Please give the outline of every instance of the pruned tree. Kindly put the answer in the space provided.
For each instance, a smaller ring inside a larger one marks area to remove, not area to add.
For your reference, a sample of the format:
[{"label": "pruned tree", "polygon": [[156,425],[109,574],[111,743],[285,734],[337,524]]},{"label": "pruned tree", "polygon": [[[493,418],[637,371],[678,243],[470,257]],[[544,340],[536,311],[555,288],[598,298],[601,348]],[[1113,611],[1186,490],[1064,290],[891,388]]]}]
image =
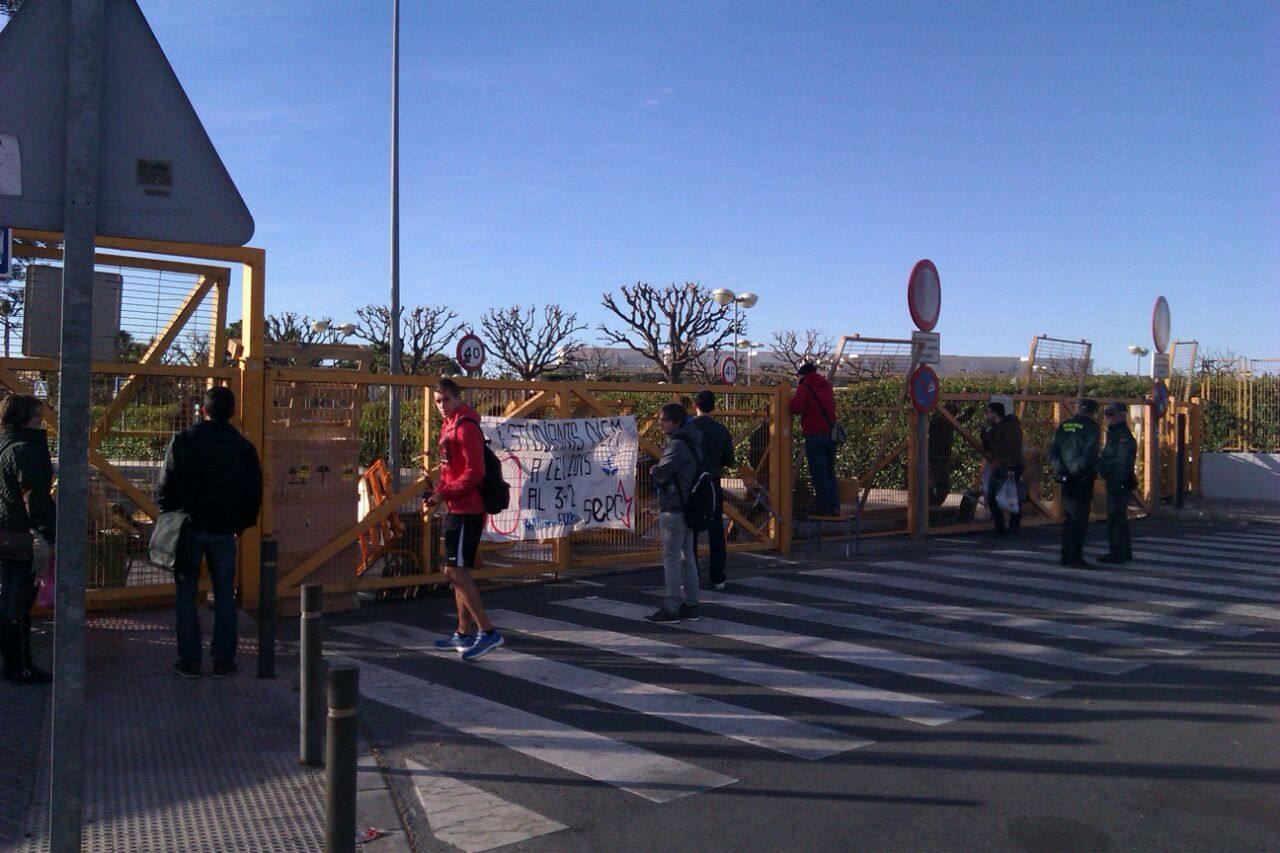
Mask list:
[{"label": "pruned tree", "polygon": [[620,294],[604,293],[602,305],[622,322],[622,326],[599,325],[604,341],[629,348],[653,362],[668,382],[679,382],[690,365],[706,354],[723,348],[737,336],[745,333],[745,322],[740,320],[735,324],[732,305],[722,306],[712,301],[709,289],[690,281],[682,285],[672,284],[660,289],[642,281],[632,286],[621,286]]},{"label": "pruned tree", "polygon": [[[14,330],[20,328],[25,306],[25,288],[18,284],[17,286],[6,286],[0,290],[0,323],[3,327],[3,333],[4,337],[3,348],[4,357],[10,357],[11,340]],[[15,268],[15,277],[21,273]]]},{"label": "pruned tree", "polygon": [[496,360],[524,380],[533,380],[551,368],[572,362],[584,345],[574,336],[588,327],[578,322],[577,313],[564,310],[558,303],[543,306],[540,318],[534,306],[523,309],[519,306],[489,309],[481,318],[481,325],[487,342]]},{"label": "pruned tree", "polygon": [[[402,313],[401,325],[402,371],[411,375],[427,375],[432,373],[433,356],[437,356],[449,341],[466,328],[466,324],[456,322],[458,315],[446,306],[417,306]],[[385,368],[389,364],[390,312],[389,306],[369,304],[356,311],[357,323],[353,336],[370,344],[375,354],[375,363]]]},{"label": "pruned tree", "polygon": [[268,315],[265,319],[265,333],[268,340],[275,342],[306,344],[327,344],[340,342],[340,334],[332,328],[317,332],[312,325],[319,320],[332,324],[332,317],[313,318],[306,314],[299,314],[290,310],[276,314]]},{"label": "pruned tree", "polygon": [[813,362],[824,374],[829,367],[834,354],[835,342],[833,338],[821,330],[811,328],[803,331],[787,330],[773,333],[773,346],[774,364],[763,368],[762,372],[772,379],[788,378],[793,377],[801,365],[807,362]]}]

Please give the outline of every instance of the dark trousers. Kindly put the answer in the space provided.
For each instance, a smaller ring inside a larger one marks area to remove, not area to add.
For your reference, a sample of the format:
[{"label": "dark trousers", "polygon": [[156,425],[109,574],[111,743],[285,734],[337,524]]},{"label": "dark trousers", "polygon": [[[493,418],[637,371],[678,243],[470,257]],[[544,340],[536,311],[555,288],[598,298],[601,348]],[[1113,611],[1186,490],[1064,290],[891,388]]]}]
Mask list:
[{"label": "dark trousers", "polygon": [[[724,530],[723,515],[723,507],[720,503],[716,508],[711,526],[706,532],[709,557],[709,568],[708,573],[710,582],[714,584],[726,583],[726,567],[727,553]],[[701,536],[701,532],[695,532],[695,542]],[[720,486],[717,480],[717,493],[720,493]]]},{"label": "dark trousers", "polygon": [[0,652],[5,670],[9,671],[30,665],[30,610],[34,602],[36,589],[31,561],[0,561]]},{"label": "dark trousers", "polygon": [[182,662],[199,664],[201,657],[201,631],[198,616],[198,586],[202,556],[207,567],[214,596],[214,626],[210,652],[211,658],[218,663],[234,663],[237,646],[237,607],[235,599],[236,539],[234,535],[186,531],[179,546],[174,574],[176,588],[176,632],[179,656]]},{"label": "dark trousers", "polygon": [[1107,515],[1106,522],[1110,557],[1132,561],[1133,555],[1127,511],[1130,489],[1109,489],[1107,495]]},{"label": "dark trousers", "polygon": [[1022,479],[1023,467],[1006,468],[1001,467],[993,469],[988,486],[989,491],[987,499],[991,516],[995,529],[999,533],[1017,533],[1020,528],[1021,512],[1015,513],[1008,513],[1008,522],[1006,526],[1005,512],[999,506],[996,500],[996,496],[1007,480],[1012,479],[1016,486]]},{"label": "dark trousers", "polygon": [[1061,561],[1064,566],[1084,560],[1083,552],[1092,499],[1093,478],[1086,480],[1072,480],[1062,485],[1062,499],[1065,517],[1062,534]]},{"label": "dark trousers", "polygon": [[816,496],[816,511],[821,514],[838,514],[840,507],[835,472],[836,446],[828,434],[805,436],[804,441],[810,477]]}]

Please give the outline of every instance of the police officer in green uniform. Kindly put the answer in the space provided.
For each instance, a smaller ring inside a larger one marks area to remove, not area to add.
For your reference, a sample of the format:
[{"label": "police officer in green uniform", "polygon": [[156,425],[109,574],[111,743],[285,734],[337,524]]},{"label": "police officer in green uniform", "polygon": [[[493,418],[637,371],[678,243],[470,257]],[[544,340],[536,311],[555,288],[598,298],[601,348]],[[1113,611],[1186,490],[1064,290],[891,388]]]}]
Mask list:
[{"label": "police officer in green uniform", "polygon": [[1110,553],[1099,558],[1100,563],[1119,564],[1133,559],[1127,512],[1127,508],[1131,491],[1137,484],[1135,468],[1137,446],[1135,439],[1126,421],[1126,408],[1123,403],[1113,402],[1104,409],[1104,419],[1107,426],[1107,438],[1099,459],[1098,470],[1106,485],[1107,503],[1106,521]]},{"label": "police officer in green uniform", "polygon": [[1094,417],[1098,407],[1097,401],[1085,398],[1078,401],[1075,415],[1060,425],[1055,433],[1049,452],[1049,461],[1060,484],[1065,517],[1061,550],[1061,564],[1077,568],[1092,568],[1083,555],[1094,482],[1097,476],[1101,431]]}]

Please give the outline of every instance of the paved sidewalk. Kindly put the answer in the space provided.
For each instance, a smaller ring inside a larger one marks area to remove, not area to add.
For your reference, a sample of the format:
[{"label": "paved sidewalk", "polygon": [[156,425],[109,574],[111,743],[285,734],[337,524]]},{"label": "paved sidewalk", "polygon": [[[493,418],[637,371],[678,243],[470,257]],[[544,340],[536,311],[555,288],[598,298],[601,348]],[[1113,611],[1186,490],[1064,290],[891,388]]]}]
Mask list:
[{"label": "paved sidewalk", "polygon": [[[314,851],[323,847],[323,772],[302,767],[297,761],[298,713],[295,658],[280,656],[275,680],[256,679],[256,626],[242,613],[241,672],[223,681],[205,676],[198,680],[180,679],[171,670],[174,657],[171,610],[90,618],[88,637],[88,699],[85,768],[84,850],[96,851]],[[8,745],[0,750],[0,850],[48,851],[48,688],[20,688],[0,685],[0,720]],[[389,835],[364,846],[375,853],[411,850],[379,766],[366,745],[361,744],[359,824],[389,830]],[[37,643],[39,660],[49,661],[50,627],[46,623]],[[201,617],[207,642],[212,616],[202,607]]]}]

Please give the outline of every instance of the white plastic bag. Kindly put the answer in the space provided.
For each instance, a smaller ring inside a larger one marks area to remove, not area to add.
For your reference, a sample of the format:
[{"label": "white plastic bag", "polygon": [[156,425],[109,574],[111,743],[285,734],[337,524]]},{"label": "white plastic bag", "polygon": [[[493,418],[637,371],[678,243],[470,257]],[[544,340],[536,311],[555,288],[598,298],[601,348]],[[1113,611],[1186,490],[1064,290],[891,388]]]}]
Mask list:
[{"label": "white plastic bag", "polygon": [[1012,514],[1020,513],[1020,506],[1016,479],[1010,474],[1006,478],[995,498],[997,506],[1002,510]]}]

